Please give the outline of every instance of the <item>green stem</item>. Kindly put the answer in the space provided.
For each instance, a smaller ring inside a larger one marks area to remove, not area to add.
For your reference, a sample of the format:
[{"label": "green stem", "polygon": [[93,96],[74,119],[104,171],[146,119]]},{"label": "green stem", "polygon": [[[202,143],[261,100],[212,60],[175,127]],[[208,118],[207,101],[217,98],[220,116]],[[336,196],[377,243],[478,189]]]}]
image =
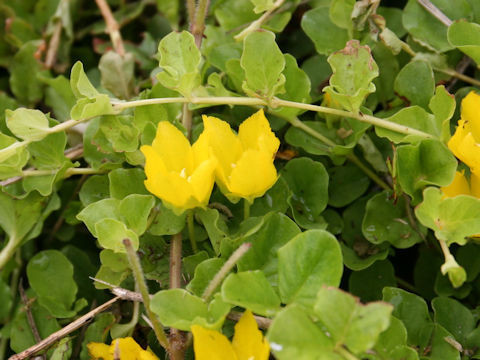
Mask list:
[{"label": "green stem", "polygon": [[250,249],[251,245],[250,243],[244,243],[239,246],[216,274],[208,285],[203,294],[202,297],[207,302],[213,294],[215,290],[221,283],[242,256]]},{"label": "green stem", "polygon": [[334,351],[341,355],[344,359],[349,360],[359,360],[359,359],[342,346],[337,346]]},{"label": "green stem", "polygon": [[187,224],[189,237],[193,253],[197,253],[198,251],[197,243],[195,238],[194,225],[194,210],[192,209],[187,211]]},{"label": "green stem", "polygon": [[15,253],[15,252],[20,244],[21,240],[16,238],[12,236],[13,237],[10,237],[7,243],[2,249],[0,252],[0,270],[4,268],[4,267]]},{"label": "green stem", "polygon": [[456,70],[449,68],[439,68],[433,67],[434,70],[451,76],[459,79],[463,81],[471,84],[480,87],[480,81],[476,79],[470,77],[456,71]]},{"label": "green stem", "polygon": [[191,33],[194,25],[195,15],[195,10],[196,6],[195,4],[195,0],[187,0],[186,3],[186,5],[188,16],[190,28],[190,31]]},{"label": "green stem", "polygon": [[245,198],[244,201],[244,220],[248,219],[250,216],[250,207],[251,205],[249,201]]},{"label": "green stem", "polygon": [[157,339],[162,346],[167,350],[169,346],[167,338],[163,330],[163,328],[155,314],[151,311],[150,304],[150,297],[141,266],[140,261],[129,239],[124,239],[123,241],[127,254],[128,259],[137,285],[139,290],[142,295],[143,302],[148,316],[152,324]]},{"label": "green stem", "polygon": [[200,49],[201,44],[205,27],[205,19],[207,15],[208,9],[209,4],[210,0],[198,0],[198,4],[195,13],[194,25],[192,29],[192,34],[194,35],[196,46]]}]

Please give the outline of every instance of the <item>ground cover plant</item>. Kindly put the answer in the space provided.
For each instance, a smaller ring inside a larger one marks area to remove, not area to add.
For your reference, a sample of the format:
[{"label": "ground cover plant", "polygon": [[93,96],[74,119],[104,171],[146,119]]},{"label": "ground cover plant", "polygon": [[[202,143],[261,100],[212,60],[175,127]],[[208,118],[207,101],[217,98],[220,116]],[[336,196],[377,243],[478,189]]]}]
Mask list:
[{"label": "ground cover plant", "polygon": [[480,359],[480,246],[480,79],[480,0],[419,0],[397,1],[363,0],[95,0],[0,0],[0,360],[30,358],[59,359],[344,359],[349,360]]}]

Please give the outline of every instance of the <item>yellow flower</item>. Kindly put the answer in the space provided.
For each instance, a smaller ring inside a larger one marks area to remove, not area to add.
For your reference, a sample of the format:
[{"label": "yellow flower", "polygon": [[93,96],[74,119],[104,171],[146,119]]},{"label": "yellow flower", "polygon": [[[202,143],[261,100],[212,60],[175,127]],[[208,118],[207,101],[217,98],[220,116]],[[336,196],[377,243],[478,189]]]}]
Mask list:
[{"label": "yellow flower", "polygon": [[171,123],[164,121],[158,124],[156,136],[151,146],[142,146],[140,150],[146,156],[145,171],[147,178],[145,185],[148,190],[161,199],[178,214],[188,209],[207,206],[214,182],[214,173],[216,165],[216,159],[212,156],[207,142],[200,139],[192,146],[182,133]]},{"label": "yellow flower", "polygon": [[454,134],[448,143],[448,146],[455,156],[471,168],[472,172],[480,173],[480,95],[479,95],[472,91],[462,100],[461,118],[458,122],[457,128]]},{"label": "yellow flower", "polygon": [[253,315],[250,310],[246,310],[235,327],[235,333],[231,343],[226,336],[219,332],[207,329],[197,325],[192,325],[191,329],[194,337],[194,351],[196,360],[267,360],[269,357],[270,348],[268,343],[259,329]]},{"label": "yellow flower", "polygon": [[110,346],[102,343],[89,343],[87,346],[91,359],[114,360],[114,359],[127,360],[160,360],[149,350],[144,350],[136,343],[134,339],[130,337],[114,339]]},{"label": "yellow flower", "polygon": [[451,184],[445,187],[440,188],[446,198],[453,197],[459,195],[470,195],[475,197],[480,198],[480,175],[479,175],[471,171],[470,178],[470,184],[464,175],[464,172],[459,172],[457,171],[455,175],[454,179]]},{"label": "yellow flower", "polygon": [[216,180],[221,190],[232,202],[236,202],[240,198],[244,198],[251,202],[256,198],[261,196],[277,181],[277,173],[273,161],[280,142],[273,133],[262,109],[247,119],[241,124],[237,135],[233,132],[228,123],[217,118],[203,115],[204,131],[199,138],[208,141],[218,162],[216,170]]}]

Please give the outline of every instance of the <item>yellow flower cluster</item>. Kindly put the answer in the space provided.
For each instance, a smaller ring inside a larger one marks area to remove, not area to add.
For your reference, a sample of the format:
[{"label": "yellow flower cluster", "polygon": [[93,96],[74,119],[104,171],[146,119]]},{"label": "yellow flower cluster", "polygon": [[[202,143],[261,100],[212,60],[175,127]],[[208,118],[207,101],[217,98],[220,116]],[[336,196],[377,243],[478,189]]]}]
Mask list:
[{"label": "yellow flower cluster", "polygon": [[102,343],[89,343],[87,346],[91,359],[114,360],[114,359],[127,360],[159,360],[157,356],[152,353],[150,349],[144,350],[136,343],[134,339],[130,337],[114,339],[110,346]]},{"label": "yellow flower cluster", "polygon": [[263,336],[257,325],[256,321],[250,310],[246,310],[235,327],[235,332],[231,343],[226,336],[219,332],[207,329],[197,325],[192,325],[191,329],[194,337],[194,351],[196,360],[266,360],[269,358],[270,348],[269,344]]},{"label": "yellow flower cluster", "polygon": [[463,172],[456,172],[453,182],[449,185],[441,189],[445,197],[453,197],[459,195],[471,195],[480,198],[480,96],[472,91],[462,101],[461,116],[456,131],[448,143],[449,148],[453,154],[470,168],[470,183],[466,179]]},{"label": "yellow flower cluster", "polygon": [[203,207],[207,205],[215,179],[223,193],[234,203],[243,197],[252,203],[255,198],[262,196],[276,181],[277,175],[273,160],[280,143],[271,130],[262,109],[241,123],[237,135],[233,132],[228,123],[214,117],[203,116],[204,130],[197,140],[192,146],[180,131],[169,122],[159,122],[156,136],[151,146],[142,146],[141,150],[146,157],[145,170],[147,178],[145,185],[148,190],[162,200],[177,213],[197,207]]}]

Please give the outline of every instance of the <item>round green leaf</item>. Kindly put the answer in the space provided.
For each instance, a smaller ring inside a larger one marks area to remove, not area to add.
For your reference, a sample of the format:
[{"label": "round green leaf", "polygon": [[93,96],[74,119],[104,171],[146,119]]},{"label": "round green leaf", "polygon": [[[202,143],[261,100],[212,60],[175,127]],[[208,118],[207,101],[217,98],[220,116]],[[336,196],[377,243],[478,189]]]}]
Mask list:
[{"label": "round green leaf", "polygon": [[282,302],[288,304],[295,302],[306,306],[311,307],[315,301],[317,293],[323,285],[334,286],[339,286],[343,270],[342,256],[339,244],[334,236],[323,230],[310,230],[296,236],[285,245],[278,250],[278,256],[279,288]]},{"label": "round green leaf", "polygon": [[329,205],[336,207],[343,207],[349,204],[361,196],[368,189],[370,182],[368,176],[356,166],[352,164],[347,164],[347,165],[336,167],[329,169],[329,188],[328,201]]},{"label": "round green leaf", "polygon": [[433,71],[429,63],[422,61],[412,61],[402,68],[396,77],[394,87],[395,91],[400,95],[408,99],[411,105],[418,105],[428,110],[428,105],[431,97],[433,96],[435,88],[435,83]]}]

